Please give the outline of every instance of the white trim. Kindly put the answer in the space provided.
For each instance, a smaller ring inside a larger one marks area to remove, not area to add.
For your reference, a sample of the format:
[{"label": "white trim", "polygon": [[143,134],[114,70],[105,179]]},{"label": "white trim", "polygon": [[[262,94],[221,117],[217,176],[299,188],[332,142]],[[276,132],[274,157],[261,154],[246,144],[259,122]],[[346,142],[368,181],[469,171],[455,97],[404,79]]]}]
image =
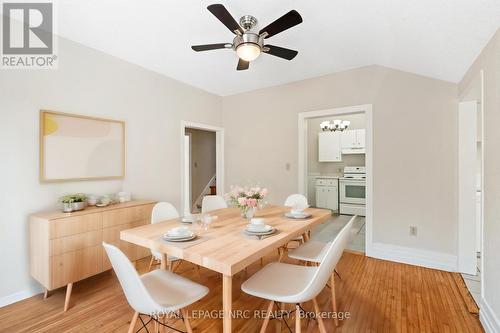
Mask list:
[{"label": "white trim", "polygon": [[184,195],[184,168],[185,162],[184,153],[184,137],[186,128],[198,129],[208,131],[216,132],[216,179],[217,195],[224,195],[224,128],[206,124],[187,121],[182,120],[181,123],[180,130],[181,138],[180,143],[181,147],[180,151],[181,181],[181,211],[184,212],[186,205]]},{"label": "white trim", "polygon": [[373,233],[372,229],[373,223],[373,148],[373,127],[372,104],[361,105],[305,112],[298,113],[298,192],[307,196],[307,183],[308,179],[306,158],[307,154],[307,131],[306,120],[312,118],[342,115],[357,113],[364,113],[366,124],[366,157],[365,161],[367,178],[366,187],[367,198],[366,199],[366,223],[365,246],[365,255],[373,257],[372,251]]},{"label": "white trim", "polygon": [[[191,202],[192,203],[191,183],[192,175],[191,165],[192,147],[191,143],[192,139],[191,133],[184,133],[184,158],[183,175],[189,177],[189,182],[184,181],[184,185],[183,186],[184,190],[183,195],[183,203],[187,202],[190,204],[189,206],[184,204],[183,210],[183,215],[189,215],[192,210]],[[186,150],[186,144],[189,147]]]},{"label": "white trim", "polygon": [[486,333],[500,333],[500,320],[495,314],[486,300],[482,296],[480,308],[479,317],[484,329]]},{"label": "white trim", "polygon": [[457,136],[458,146],[458,229],[457,250],[458,256],[458,272],[473,275],[477,275],[476,234],[476,223],[481,223],[476,218],[476,209],[477,201],[476,197],[477,181],[476,175],[477,151],[477,130],[478,102],[474,100],[459,103],[457,111],[458,115],[458,134]]},{"label": "white trim", "polygon": [[373,243],[372,250],[372,256],[376,258],[392,261],[413,265],[436,269],[453,272],[457,271],[457,257],[454,255],[438,252],[418,249],[383,243]]},{"label": "white trim", "polygon": [[480,269],[481,291],[481,297],[484,298],[485,296],[485,286],[484,279],[485,281],[484,262],[484,215],[485,211],[484,210],[485,194],[484,190],[485,178],[484,179],[485,171],[484,167],[485,163],[485,148],[484,113],[484,100],[485,102],[484,93],[484,71],[482,68],[480,72],[481,98],[481,103],[480,107],[481,117],[481,209],[481,248]]},{"label": "white trim", "polygon": [[35,288],[31,289],[28,289],[17,292],[0,298],[0,308],[23,300],[31,297],[41,293],[43,291],[39,288]]}]

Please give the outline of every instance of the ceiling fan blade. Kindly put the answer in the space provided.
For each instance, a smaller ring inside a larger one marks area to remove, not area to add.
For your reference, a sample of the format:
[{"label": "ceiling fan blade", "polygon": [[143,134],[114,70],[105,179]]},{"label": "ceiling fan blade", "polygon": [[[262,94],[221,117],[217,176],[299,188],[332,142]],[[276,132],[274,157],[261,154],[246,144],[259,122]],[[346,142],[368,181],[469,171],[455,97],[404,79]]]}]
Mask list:
[{"label": "ceiling fan blade", "polygon": [[276,46],[272,45],[264,45],[265,48],[268,48],[268,50],[263,52],[273,55],[274,56],[275,56],[289,60],[292,60],[298,53],[298,51],[293,50]]},{"label": "ceiling fan blade", "polygon": [[241,59],[239,59],[237,67],[237,70],[247,70],[249,67],[249,62],[247,61],[245,61]]},{"label": "ceiling fan blade", "polygon": [[231,44],[225,43],[218,43],[216,44],[195,45],[190,47],[195,51],[199,52],[202,51],[206,51],[211,50],[228,48],[227,44],[228,45],[232,45]]},{"label": "ceiling fan blade", "polygon": [[232,32],[236,34],[235,31],[240,31],[238,32],[243,33],[243,30],[227,10],[222,4],[212,4],[207,7],[208,10],[215,16]]},{"label": "ceiling fan blade", "polygon": [[295,10],[291,10],[291,11],[287,13],[259,31],[259,35],[267,31],[267,36],[264,38],[268,38],[290,28],[303,22],[301,15]]}]

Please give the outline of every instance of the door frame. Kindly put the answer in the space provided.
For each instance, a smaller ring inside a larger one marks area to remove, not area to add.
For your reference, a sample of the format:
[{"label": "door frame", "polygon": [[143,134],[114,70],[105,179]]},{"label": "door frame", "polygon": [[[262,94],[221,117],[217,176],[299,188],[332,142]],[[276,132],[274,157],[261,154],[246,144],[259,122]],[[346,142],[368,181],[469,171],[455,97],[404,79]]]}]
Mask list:
[{"label": "door frame", "polygon": [[[481,127],[481,143],[482,147],[481,156],[481,182],[482,186],[480,211],[481,215],[480,222],[480,228],[481,232],[480,236],[481,242],[480,276],[481,286],[481,298],[485,296],[484,273],[484,204],[485,200],[484,183],[484,164],[485,154],[484,145],[485,147],[484,122],[484,70],[481,69],[477,77],[471,80],[471,82],[462,95],[463,95],[458,103],[476,101],[478,105],[478,112],[480,113]],[[458,201],[458,226],[457,249],[457,271],[461,273],[466,272],[463,268],[471,265],[470,246],[466,246],[470,243],[470,233],[468,233],[468,226],[466,223],[462,223],[460,201]],[[479,94],[474,93],[472,99],[469,93],[473,88],[474,82],[479,82],[480,90]],[[457,174],[459,191],[461,182],[460,173]],[[458,157],[458,165],[459,167],[461,162]],[[474,258],[474,263],[476,263],[477,258]],[[474,254],[475,252],[475,243],[474,245]],[[458,135],[460,135],[460,131],[458,131]]]},{"label": "door frame", "polygon": [[180,132],[181,138],[180,143],[181,147],[180,151],[181,153],[180,159],[181,167],[180,171],[181,201],[181,211],[183,214],[190,213],[189,207],[192,205],[185,202],[185,183],[186,181],[184,175],[186,161],[184,156],[185,152],[184,136],[186,128],[197,129],[206,131],[215,132],[216,136],[216,195],[224,195],[224,128],[202,123],[181,120]]},{"label": "door frame", "polygon": [[476,243],[476,224],[470,222],[476,220],[476,183],[477,139],[477,120],[479,109],[477,100],[460,102],[458,109],[458,203],[458,263],[458,272],[476,276],[477,270]]},{"label": "door frame", "polygon": [[365,240],[365,255],[372,256],[373,233],[373,127],[372,104],[360,105],[305,112],[298,113],[298,192],[307,196],[308,190],[308,169],[306,159],[308,155],[307,134],[307,120],[313,118],[347,115],[351,114],[364,113],[366,125],[365,162],[367,179],[366,182],[366,214],[365,221],[366,225]]}]

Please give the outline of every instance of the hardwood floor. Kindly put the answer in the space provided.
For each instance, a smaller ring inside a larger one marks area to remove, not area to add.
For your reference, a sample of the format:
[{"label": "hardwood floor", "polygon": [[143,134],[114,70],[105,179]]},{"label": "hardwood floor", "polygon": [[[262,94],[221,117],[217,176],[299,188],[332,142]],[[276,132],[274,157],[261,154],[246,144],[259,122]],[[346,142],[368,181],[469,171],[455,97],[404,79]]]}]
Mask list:
[{"label": "hardwood floor", "polygon": [[[336,279],[337,303],[339,311],[349,312],[351,317],[340,321],[340,326],[335,329],[333,318],[324,320],[328,332],[483,332],[478,318],[468,312],[451,273],[374,259],[350,253],[345,253],[337,268],[343,280]],[[42,294],[0,309],[0,332],[126,332],[133,314],[113,273],[106,272],[73,285],[72,304],[68,312],[63,313],[64,289],[54,291],[45,301]],[[202,269],[203,283],[211,289],[209,295],[189,308],[194,332],[222,332],[222,321],[217,319],[199,318],[208,313],[192,312],[198,310],[209,311],[221,309],[221,275]],[[262,310],[267,307],[267,302],[240,292],[240,284],[245,278],[243,273],[234,278],[233,287],[235,310]],[[233,332],[257,332],[262,322],[261,318],[234,319]],[[330,290],[326,287],[318,298],[321,311],[331,311]],[[186,262],[178,270],[185,276],[197,281],[197,272]],[[302,320],[302,332],[317,332],[318,328],[314,320]],[[149,257],[137,263],[138,271],[145,271],[149,263]],[[169,323],[183,330],[182,322],[170,318]],[[258,270],[261,265],[257,262],[248,269],[249,275]],[[286,320],[293,330],[294,322],[293,315]],[[275,324],[271,321],[267,332],[275,331]],[[274,261],[277,257],[266,257],[265,262]],[[303,306],[310,311],[313,305],[309,303]],[[282,332],[289,332],[283,324]]]}]

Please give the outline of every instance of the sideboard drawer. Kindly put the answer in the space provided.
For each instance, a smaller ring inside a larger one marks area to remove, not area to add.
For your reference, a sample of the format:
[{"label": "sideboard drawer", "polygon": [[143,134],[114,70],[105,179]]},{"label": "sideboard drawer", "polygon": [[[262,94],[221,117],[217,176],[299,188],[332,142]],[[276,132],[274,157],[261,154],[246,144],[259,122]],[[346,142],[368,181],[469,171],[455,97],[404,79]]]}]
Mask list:
[{"label": "sideboard drawer", "polygon": [[52,256],[74,251],[85,248],[100,245],[102,244],[102,230],[95,230],[88,232],[82,233],[69,236],[52,239],[50,241],[50,256]]},{"label": "sideboard drawer", "polygon": [[127,224],[134,221],[134,207],[129,207],[131,208],[127,208],[116,210],[107,211],[103,213],[103,228],[111,227],[123,224]]},{"label": "sideboard drawer", "polygon": [[107,211],[103,213],[103,228],[111,227],[124,224],[127,224],[141,220],[150,220],[153,205],[139,205],[137,206],[123,209],[113,210]]},{"label": "sideboard drawer", "polygon": [[102,272],[102,261],[103,249],[101,244],[99,245],[57,255],[51,257],[51,283],[50,290],[58,288],[67,284],[72,283]]},{"label": "sideboard drawer", "polygon": [[132,208],[134,209],[133,214],[133,221],[146,220],[150,223],[152,210],[154,206],[154,205],[149,204],[147,205],[142,205],[134,207]]},{"label": "sideboard drawer", "polygon": [[96,213],[94,214],[89,214],[57,219],[50,222],[50,239],[73,235],[91,231],[98,230],[102,229],[102,213]]}]

